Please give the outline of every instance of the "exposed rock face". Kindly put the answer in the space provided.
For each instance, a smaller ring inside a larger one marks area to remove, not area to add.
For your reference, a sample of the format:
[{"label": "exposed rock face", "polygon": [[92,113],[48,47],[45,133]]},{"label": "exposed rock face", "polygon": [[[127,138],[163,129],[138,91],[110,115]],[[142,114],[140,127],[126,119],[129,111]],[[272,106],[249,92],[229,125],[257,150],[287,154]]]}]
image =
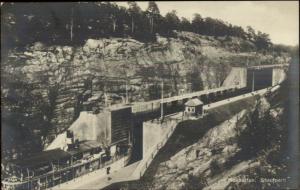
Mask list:
[{"label": "exposed rock face", "polygon": [[[47,47],[39,42],[23,51],[11,52],[8,60],[4,60],[2,64],[2,75],[1,96],[4,109],[9,112],[25,114],[30,118],[37,118],[42,122],[49,123],[51,132],[56,134],[65,129],[79,116],[80,111],[86,109],[91,110],[90,103],[99,108],[104,107],[104,101],[114,103],[124,101],[126,80],[129,85],[129,100],[134,101],[142,101],[159,97],[159,83],[163,76],[166,84],[166,95],[175,95],[181,88],[186,91],[212,88],[220,86],[229,72],[232,65],[245,65],[247,61],[252,64],[262,63],[278,63],[286,61],[286,58],[276,58],[274,61],[272,56],[259,54],[252,52],[240,52],[240,45],[241,39],[233,39],[205,37],[189,32],[176,33],[175,38],[164,38],[157,35],[157,43],[144,43],[131,39],[118,38],[104,39],[88,39],[84,45],[79,47],[59,46],[53,46]],[[104,96],[105,92],[110,96]],[[49,131],[45,135],[49,135]]]},{"label": "exposed rock face", "polygon": [[238,132],[244,129],[247,125],[237,125],[237,118],[245,117],[247,115],[247,111],[243,110],[229,120],[224,122],[217,126],[211,129],[205,134],[203,138],[196,143],[188,147],[183,149],[172,157],[167,161],[160,166],[154,177],[154,183],[157,190],[163,187],[167,187],[167,189],[173,189],[176,187],[180,189],[184,186],[184,180],[188,179],[188,175],[198,176],[204,174],[205,177],[211,176],[214,171],[211,171],[211,163],[216,162],[220,165],[224,163],[228,158],[232,156],[239,151],[239,147],[234,140],[236,137]]}]

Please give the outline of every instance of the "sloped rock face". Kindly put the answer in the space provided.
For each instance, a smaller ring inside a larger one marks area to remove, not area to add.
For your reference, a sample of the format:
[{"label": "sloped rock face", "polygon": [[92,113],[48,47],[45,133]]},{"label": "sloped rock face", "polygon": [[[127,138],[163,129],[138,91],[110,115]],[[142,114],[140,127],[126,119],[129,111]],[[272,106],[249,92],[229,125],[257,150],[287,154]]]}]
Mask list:
[{"label": "sloped rock face", "polygon": [[[103,107],[105,99],[113,103],[124,101],[125,94],[126,80],[129,85],[129,100],[134,101],[143,101],[159,97],[158,92],[160,80],[164,78],[166,95],[176,95],[179,89],[187,91],[219,87],[229,72],[232,65],[245,65],[247,59],[249,63],[271,62],[272,56],[265,56],[254,53],[241,52],[236,41],[228,39],[215,39],[211,37],[205,37],[188,32],[177,32],[174,38],[164,38],[157,35],[157,42],[151,43],[144,43],[131,39],[118,38],[104,39],[88,39],[84,45],[79,47],[61,46],[47,46],[37,43],[23,50],[11,52],[8,59],[2,62],[2,74],[1,97],[3,109],[10,113],[20,113],[30,119],[34,118],[41,122],[28,128],[34,127],[40,130],[47,128],[46,132],[42,135],[56,134],[65,129],[79,116],[80,111],[93,109],[91,105],[98,108]],[[282,58],[272,63],[278,63],[287,60]],[[111,98],[104,96],[105,91]],[[18,125],[22,125],[22,119]],[[43,123],[47,122],[47,127]]]},{"label": "sloped rock face", "polygon": [[246,117],[248,111],[244,110],[234,116],[230,119],[211,129],[196,143],[188,147],[183,149],[173,156],[170,159],[163,163],[161,163],[154,177],[154,185],[156,189],[160,189],[164,187],[167,189],[181,189],[185,184],[185,180],[187,180],[189,175],[196,176],[202,176],[206,178],[210,176],[215,172],[211,168],[212,162],[216,162],[218,165],[222,165],[227,159],[235,154],[239,151],[239,147],[234,140],[236,138],[238,131],[241,131],[247,127],[246,125],[237,125],[237,118]]}]

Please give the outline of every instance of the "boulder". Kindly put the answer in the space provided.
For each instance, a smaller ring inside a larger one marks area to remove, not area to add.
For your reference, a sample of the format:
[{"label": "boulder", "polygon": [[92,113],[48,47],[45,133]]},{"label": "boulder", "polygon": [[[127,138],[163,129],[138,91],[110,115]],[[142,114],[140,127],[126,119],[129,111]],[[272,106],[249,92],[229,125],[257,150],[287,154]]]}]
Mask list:
[{"label": "boulder", "polygon": [[40,51],[44,49],[45,47],[43,43],[39,42],[35,42],[33,45],[33,47],[32,45],[30,49],[33,51]]},{"label": "boulder", "polygon": [[167,161],[166,164],[168,168],[172,169],[176,169],[177,167],[177,165],[172,161]]}]

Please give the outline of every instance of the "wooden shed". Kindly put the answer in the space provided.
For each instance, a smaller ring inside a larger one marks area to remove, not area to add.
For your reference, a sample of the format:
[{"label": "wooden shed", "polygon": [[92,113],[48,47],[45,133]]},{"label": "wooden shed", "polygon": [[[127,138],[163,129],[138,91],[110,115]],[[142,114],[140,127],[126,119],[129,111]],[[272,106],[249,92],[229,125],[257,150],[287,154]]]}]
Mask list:
[{"label": "wooden shed", "polygon": [[203,102],[201,101],[197,98],[192,98],[194,99],[191,99],[185,103],[185,114],[195,116],[204,114],[203,113]]}]

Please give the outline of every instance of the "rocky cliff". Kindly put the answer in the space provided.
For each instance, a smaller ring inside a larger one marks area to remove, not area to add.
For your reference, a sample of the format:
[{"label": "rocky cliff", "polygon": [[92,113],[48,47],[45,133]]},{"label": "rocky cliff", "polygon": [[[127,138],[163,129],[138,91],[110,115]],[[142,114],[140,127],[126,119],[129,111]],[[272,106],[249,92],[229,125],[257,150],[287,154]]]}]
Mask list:
[{"label": "rocky cliff", "polygon": [[278,57],[251,52],[253,46],[251,42],[231,37],[220,37],[216,38],[187,32],[175,32],[174,37],[166,38],[158,36],[156,42],[150,43],[144,43],[129,38],[89,39],[81,46],[74,47],[64,46],[46,46],[38,42],[24,49],[11,51],[8,58],[2,61],[1,86],[1,97],[3,110],[9,115],[18,114],[18,122],[7,121],[7,126],[14,125],[28,129],[35,136],[48,137],[54,135],[67,128],[79,115],[81,110],[98,110],[106,104],[112,104],[124,101],[127,87],[129,101],[143,101],[160,97],[160,81],[164,79],[166,96],[174,95],[178,93],[217,87],[221,85],[233,66],[280,63],[286,62],[289,58],[284,56]]}]

